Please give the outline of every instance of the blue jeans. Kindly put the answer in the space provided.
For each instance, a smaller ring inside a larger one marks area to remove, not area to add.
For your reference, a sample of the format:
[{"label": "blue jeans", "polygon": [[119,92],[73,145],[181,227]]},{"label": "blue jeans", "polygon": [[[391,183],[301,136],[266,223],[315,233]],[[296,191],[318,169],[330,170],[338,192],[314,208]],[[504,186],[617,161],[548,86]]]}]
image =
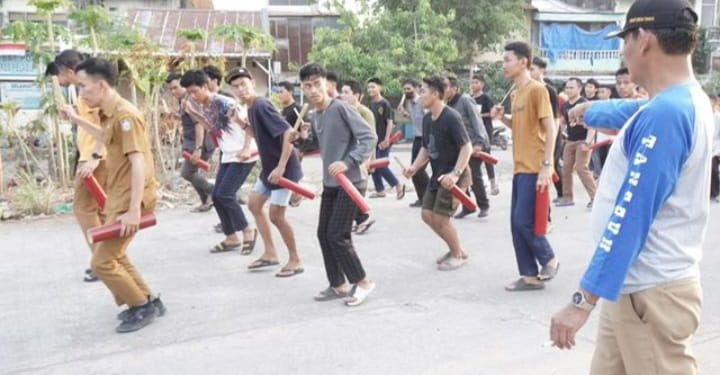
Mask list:
[{"label": "blue jeans", "polygon": [[544,266],[554,258],[554,252],[545,236],[536,236],[534,232],[537,174],[515,174],[513,178],[511,209],[511,230],[518,269],[521,276],[533,277],[539,275],[538,264]]},{"label": "blue jeans", "polygon": [[[383,192],[385,189],[383,182],[383,178],[387,181],[391,188],[398,185],[398,181],[397,179],[389,168],[389,167],[382,168],[376,169],[372,176],[374,185],[377,192]],[[384,158],[388,157],[390,152],[390,148],[383,150],[376,148],[376,159]]]},{"label": "blue jeans", "polygon": [[255,162],[249,163],[230,162],[221,164],[219,168],[212,196],[214,206],[220,220],[224,235],[231,235],[247,228],[248,224],[242,209],[238,202],[236,194],[239,189],[245,181],[255,164]]}]

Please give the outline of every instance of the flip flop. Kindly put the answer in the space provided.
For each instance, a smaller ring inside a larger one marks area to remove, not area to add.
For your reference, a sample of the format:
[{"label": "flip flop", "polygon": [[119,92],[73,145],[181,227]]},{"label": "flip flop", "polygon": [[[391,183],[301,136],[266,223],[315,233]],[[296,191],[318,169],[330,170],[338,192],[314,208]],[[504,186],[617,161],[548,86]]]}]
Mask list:
[{"label": "flip flop", "polygon": [[526,282],[522,277],[510,284],[505,287],[505,290],[509,292],[526,291],[531,291],[542,290],[545,288],[545,284],[541,282],[541,283],[537,284],[533,284]]},{"label": "flip flop", "polygon": [[397,200],[402,200],[404,197],[406,193],[406,186],[403,184],[397,187]]},{"label": "flip flop", "polygon": [[[447,253],[440,257],[436,259],[436,264],[438,264],[438,265],[444,262],[451,257],[451,252],[447,252]],[[463,253],[463,259],[467,260],[470,257],[466,254],[468,253]]]},{"label": "flip flop", "polygon": [[467,261],[465,257],[457,258],[451,256],[443,262],[438,265],[438,270],[443,271],[453,271],[458,269],[465,265]]},{"label": "flip flop", "polygon": [[296,268],[282,268],[279,272],[275,274],[276,277],[281,278],[286,278],[298,275],[303,273],[304,272],[304,268],[300,267]]},{"label": "flip flop", "polygon": [[255,270],[267,268],[272,267],[279,265],[279,261],[274,261],[262,259],[257,259],[247,267],[250,270]]},{"label": "flip flop", "polygon": [[241,251],[241,255],[246,256],[251,254],[254,250],[256,243],[258,232],[257,228],[253,230],[253,235],[252,240],[246,241],[243,242],[243,247]]},{"label": "flip flop", "polygon": [[322,302],[334,300],[338,299],[342,299],[348,296],[348,292],[338,292],[331,287],[329,287],[324,290],[320,292],[315,296],[313,298],[315,301]]},{"label": "flip flop", "polygon": [[369,289],[364,289],[360,287],[355,288],[354,292],[351,298],[345,301],[345,305],[349,307],[353,307],[361,305],[367,298],[375,288],[376,284],[371,281]]},{"label": "flip flop", "polygon": [[230,245],[226,244],[223,240],[221,242],[217,244],[211,249],[210,248],[210,253],[219,253],[231,251],[239,249],[243,246],[242,245],[241,243]]}]

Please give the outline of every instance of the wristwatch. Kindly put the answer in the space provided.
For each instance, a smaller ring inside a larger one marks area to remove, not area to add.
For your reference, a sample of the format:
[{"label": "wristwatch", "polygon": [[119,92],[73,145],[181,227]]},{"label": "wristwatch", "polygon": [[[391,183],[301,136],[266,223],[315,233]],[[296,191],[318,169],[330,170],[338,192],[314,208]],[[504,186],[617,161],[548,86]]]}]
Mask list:
[{"label": "wristwatch", "polygon": [[458,177],[460,177],[462,175],[463,171],[464,170],[458,169],[457,168],[453,170],[453,174]]},{"label": "wristwatch", "polygon": [[543,160],[542,163],[543,166],[548,167],[552,164],[551,163],[549,160]]},{"label": "wristwatch", "polygon": [[576,307],[587,312],[591,312],[595,307],[595,305],[588,302],[583,292],[582,291],[578,291],[573,294],[572,299],[572,304]]},{"label": "wristwatch", "polygon": [[102,155],[99,154],[94,152],[91,155],[91,157],[95,160],[100,160],[102,159]]}]

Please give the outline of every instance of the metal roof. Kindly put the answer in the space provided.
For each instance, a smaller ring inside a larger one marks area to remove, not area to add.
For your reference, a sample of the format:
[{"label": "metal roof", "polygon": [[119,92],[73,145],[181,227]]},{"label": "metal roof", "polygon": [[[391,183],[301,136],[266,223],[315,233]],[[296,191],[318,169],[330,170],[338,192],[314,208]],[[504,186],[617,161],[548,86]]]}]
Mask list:
[{"label": "metal roof", "polygon": [[[131,25],[136,26],[144,35],[162,46],[168,54],[178,53],[186,50],[188,42],[182,38],[177,37],[178,30],[199,29],[206,31],[209,36],[207,40],[196,43],[195,53],[199,55],[214,55],[237,56],[243,54],[242,44],[237,42],[227,42],[212,37],[212,32],[215,27],[228,24],[242,24],[262,29],[262,12],[205,10],[193,9],[179,9],[175,10],[159,9],[134,9],[127,14]],[[271,52],[261,50],[250,50],[248,56],[269,57]]]}]

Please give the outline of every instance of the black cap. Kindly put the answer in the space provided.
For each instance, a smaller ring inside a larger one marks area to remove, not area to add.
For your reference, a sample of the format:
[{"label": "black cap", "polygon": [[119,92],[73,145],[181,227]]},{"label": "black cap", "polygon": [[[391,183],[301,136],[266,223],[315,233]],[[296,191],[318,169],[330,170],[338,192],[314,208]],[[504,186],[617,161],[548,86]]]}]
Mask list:
[{"label": "black cap", "polygon": [[225,80],[227,84],[231,84],[232,81],[238,78],[244,77],[253,80],[253,77],[249,70],[245,68],[241,67],[237,67],[230,70],[227,74]]},{"label": "black cap", "polygon": [[[648,29],[684,29],[692,31],[697,29],[698,16],[690,3],[686,0],[637,0],[632,4],[627,13],[625,25],[622,30],[608,34],[606,38],[623,37],[627,32],[641,28]],[[685,16],[688,13],[690,17]]]}]

